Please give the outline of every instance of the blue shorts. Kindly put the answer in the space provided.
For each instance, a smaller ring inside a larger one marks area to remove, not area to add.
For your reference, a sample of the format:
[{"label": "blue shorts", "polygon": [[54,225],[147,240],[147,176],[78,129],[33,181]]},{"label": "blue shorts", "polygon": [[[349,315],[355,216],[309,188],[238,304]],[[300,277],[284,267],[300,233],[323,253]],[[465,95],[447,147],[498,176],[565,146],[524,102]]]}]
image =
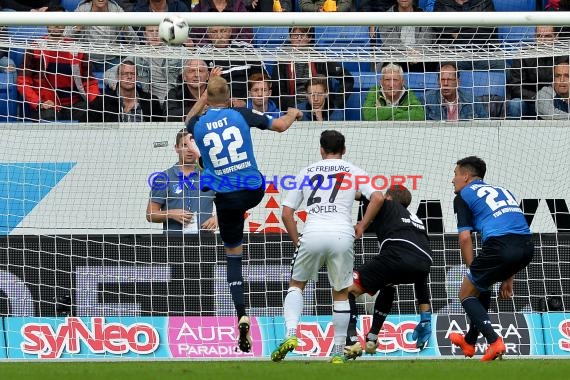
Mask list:
[{"label": "blue shorts", "polygon": [[511,234],[499,237],[490,237],[483,243],[482,252],[474,258],[467,274],[469,279],[479,291],[483,291],[488,290],[494,284],[508,279],[526,267],[532,260],[534,252],[534,244],[532,240],[532,235],[517,235]]},{"label": "blue shorts", "polygon": [[243,190],[225,193],[216,193],[214,201],[215,203],[220,234],[225,247],[231,248],[239,246],[243,242],[244,220],[244,214],[250,209],[258,205],[264,197],[265,191],[264,186],[254,190]]}]

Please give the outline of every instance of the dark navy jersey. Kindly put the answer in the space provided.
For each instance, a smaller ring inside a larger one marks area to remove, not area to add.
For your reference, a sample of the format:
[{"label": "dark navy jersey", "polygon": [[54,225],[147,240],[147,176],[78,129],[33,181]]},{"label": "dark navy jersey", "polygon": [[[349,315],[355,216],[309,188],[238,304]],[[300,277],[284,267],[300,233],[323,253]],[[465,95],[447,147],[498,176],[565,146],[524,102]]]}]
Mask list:
[{"label": "dark navy jersey", "polygon": [[429,242],[426,231],[422,221],[415,215],[397,201],[385,199],[382,207],[374,220],[375,232],[377,236],[381,251],[383,245],[395,242],[412,245],[431,258],[432,254],[429,246]]},{"label": "dark navy jersey", "polygon": [[487,184],[482,180],[474,180],[460,191],[455,198],[454,203],[454,210],[457,220],[458,232],[475,230],[480,233],[482,237],[482,241],[486,241],[490,237],[497,237],[509,234],[527,235],[531,233],[527,222],[522,211],[514,197],[508,190],[498,186],[494,186]]},{"label": "dark navy jersey", "polygon": [[255,127],[263,130],[271,128],[272,119],[256,111],[245,108],[211,108],[201,116],[194,116],[187,122],[187,129],[193,136],[201,154],[201,162],[204,169],[201,178],[200,186],[221,193],[233,192],[247,189],[251,190],[260,188],[263,182],[254,155],[250,128]]}]

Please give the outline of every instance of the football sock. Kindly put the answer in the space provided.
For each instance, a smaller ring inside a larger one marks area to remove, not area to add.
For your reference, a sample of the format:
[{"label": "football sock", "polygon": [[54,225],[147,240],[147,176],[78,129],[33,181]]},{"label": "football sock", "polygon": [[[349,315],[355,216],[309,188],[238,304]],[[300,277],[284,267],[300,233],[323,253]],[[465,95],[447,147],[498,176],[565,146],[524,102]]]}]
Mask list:
[{"label": "football sock", "polygon": [[372,323],[369,332],[374,335],[378,335],[385,320],[391,310],[395,294],[395,288],[391,286],[381,289],[375,301],[373,317]]},{"label": "football sock", "polygon": [[333,315],[332,319],[334,331],[334,347],[332,353],[335,354],[341,354],[343,353],[347,335],[347,330],[350,318],[350,305],[348,300],[342,301],[333,301]]},{"label": "football sock", "polygon": [[470,319],[472,324],[474,324],[477,328],[486,338],[488,343],[492,343],[499,337],[494,330],[489,318],[488,314],[478,298],[474,297],[468,297],[461,301],[463,307]]},{"label": "football sock", "polygon": [[285,298],[283,306],[284,308],[284,315],[286,330],[286,336],[296,336],[296,331],[299,320],[302,313],[303,307],[303,299],[302,290],[297,287],[290,287]]},{"label": "football sock", "polygon": [[238,255],[227,255],[227,280],[237,315],[239,320],[242,316],[246,315],[245,309],[244,290],[242,272],[242,254]]},{"label": "football sock", "polygon": [[354,344],[354,343],[358,342],[358,338],[356,328],[358,315],[357,314],[357,307],[355,298],[353,294],[349,294],[348,298],[350,307],[350,318],[348,326],[346,342],[347,347]]},{"label": "football sock", "polygon": [[[465,336],[465,341],[470,344],[475,344],[477,340],[479,335],[479,331],[475,324],[471,322],[468,331]],[[481,304],[486,311],[488,311],[490,306],[491,294],[490,290],[489,291],[481,292],[478,298]]]}]

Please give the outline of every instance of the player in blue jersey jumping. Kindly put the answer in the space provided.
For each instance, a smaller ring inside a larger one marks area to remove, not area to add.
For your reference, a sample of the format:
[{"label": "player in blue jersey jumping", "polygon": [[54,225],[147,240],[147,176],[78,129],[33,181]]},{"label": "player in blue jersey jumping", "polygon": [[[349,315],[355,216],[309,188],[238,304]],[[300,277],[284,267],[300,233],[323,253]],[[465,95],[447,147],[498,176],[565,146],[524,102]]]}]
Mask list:
[{"label": "player in blue jersey jumping", "polygon": [[[214,202],[216,206],[219,228],[227,258],[227,280],[238,318],[239,337],[238,344],[241,351],[251,352],[250,321],[245,309],[244,290],[242,271],[242,248],[244,225],[244,215],[246,211],[258,205],[264,196],[264,185],[262,176],[258,169],[254,154],[250,128],[283,132],[289,128],[295,120],[300,120],[304,114],[297,109],[291,108],[282,117],[274,119],[247,108],[230,108],[230,93],[227,81],[219,76],[210,76],[205,94],[191,111],[187,120],[187,130],[193,136],[201,154],[201,162],[203,169],[202,177],[207,178],[209,183],[201,182],[202,190],[210,189],[216,192]],[[204,114],[200,113],[207,104],[208,108]]]},{"label": "player in blue jersey jumping", "polygon": [[[534,246],[530,229],[522,211],[511,193],[505,188],[488,184],[483,181],[486,171],[486,163],[476,156],[470,156],[457,161],[452,182],[456,196],[454,202],[454,211],[456,215],[460,248],[463,259],[469,269],[460,288],[459,297],[463,307],[470,319],[470,327],[466,335],[452,333],[449,337],[452,343],[460,347],[466,357],[472,357],[475,353],[475,344],[480,332],[487,340],[487,350],[481,360],[490,361],[502,356],[506,351],[503,339],[494,330],[489,318],[488,311],[490,303],[490,287],[500,281],[499,298],[510,298],[513,294],[513,276],[532,262]],[[473,246],[471,235],[473,231],[481,233],[482,249],[480,254],[474,257]]]}]

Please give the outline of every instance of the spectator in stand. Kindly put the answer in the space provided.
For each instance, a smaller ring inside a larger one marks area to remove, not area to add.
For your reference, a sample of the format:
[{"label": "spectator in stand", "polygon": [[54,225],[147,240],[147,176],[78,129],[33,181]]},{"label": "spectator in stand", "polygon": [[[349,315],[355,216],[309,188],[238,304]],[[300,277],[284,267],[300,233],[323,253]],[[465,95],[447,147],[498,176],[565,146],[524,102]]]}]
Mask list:
[{"label": "spectator in stand", "polygon": [[0,72],[11,73],[11,72],[15,72],[17,68],[14,62],[9,56],[9,49],[2,49],[4,48],[0,49]]},{"label": "spectator in stand", "polygon": [[352,0],[300,0],[300,4],[302,12],[347,12],[351,11],[352,5]]},{"label": "spectator in stand", "polygon": [[255,73],[250,76],[248,84],[249,94],[249,98],[247,102],[247,108],[260,112],[273,118],[278,118],[284,115],[286,112],[281,112],[274,102],[270,99],[272,91],[271,80],[269,76],[265,73]]},{"label": "spectator in stand", "polygon": [[252,12],[288,12],[292,11],[292,4],[291,0],[245,0],[246,7],[247,11]]},{"label": "spectator in stand", "polygon": [[361,12],[385,12],[392,6],[396,3],[396,0],[364,0],[360,2],[355,2],[356,7],[357,5],[356,11]]},{"label": "spectator in stand", "polygon": [[126,60],[118,65],[118,84],[116,90],[99,96],[94,102],[93,108],[89,109],[85,118],[80,121],[86,122],[146,122],[151,121],[156,122],[160,122],[164,121],[159,100],[155,96],[136,88],[137,79],[136,66],[134,62]]},{"label": "spectator in stand", "polygon": [[[137,69],[137,85],[145,92],[147,92],[157,97],[162,105],[164,102],[170,89],[174,88],[178,83],[182,62],[179,58],[166,58],[161,56],[149,57],[139,57],[133,56],[125,59],[136,63]],[[165,44],[159,37],[157,25],[148,25],[144,27],[144,43],[150,46],[159,48]],[[116,89],[117,79],[117,65],[105,73],[105,84],[112,90]]]},{"label": "spectator in stand", "polygon": [[344,120],[344,116],[341,110],[330,109],[329,103],[328,84],[327,78],[321,75],[317,75],[306,82],[305,86],[307,97],[307,101],[302,103],[299,108],[303,113],[303,121],[335,121]]},{"label": "spectator in stand", "polygon": [[[491,27],[445,27],[443,28],[438,28],[437,33],[438,34],[437,43],[441,44],[462,45],[477,45],[481,46],[488,45],[496,45],[498,50],[498,40],[495,28]],[[494,12],[495,10],[492,0],[436,0],[434,11],[437,12]],[[470,61],[458,62],[458,70],[478,70],[501,69],[505,69],[505,62],[501,60],[486,60],[482,61]],[[488,49],[494,50],[493,46]]]},{"label": "spectator in stand", "polygon": [[[199,0],[199,3],[195,5],[192,9],[193,12],[247,12],[246,6],[244,0]],[[232,39],[247,42],[251,42],[253,38],[253,30],[249,27],[242,27],[232,29]],[[202,45],[208,43],[208,39],[206,35],[206,28],[192,28],[191,32],[190,32],[192,40],[199,45]]]},{"label": "spectator in stand", "polygon": [[35,11],[42,12],[47,10],[50,3],[50,1],[35,1],[34,6],[30,6],[25,4],[21,1],[7,0],[0,0],[0,11],[8,10],[19,11]]},{"label": "spectator in stand", "polygon": [[[35,8],[29,6],[18,1],[8,0],[0,0],[0,11],[38,11],[42,12],[47,10],[48,6],[44,6],[49,2],[43,1],[39,1],[34,3],[41,3],[42,6]],[[9,56],[9,50],[5,48],[0,48],[0,72],[6,72],[8,73],[16,71],[16,66],[13,60]],[[4,27],[0,27],[0,31],[4,29]]]},{"label": "spectator in stand", "polygon": [[[570,0],[549,0],[545,7],[545,10],[550,11],[566,11],[566,12],[570,11]],[[570,27],[564,26],[559,29],[559,38],[568,38],[570,35]]]},{"label": "spectator in stand", "polygon": [[552,86],[545,86],[540,89],[537,94],[536,105],[537,116],[541,119],[550,120],[566,120],[570,119],[570,109],[569,105],[570,99],[570,75],[569,60],[568,56],[564,56],[555,58],[555,64],[553,70],[553,81]]},{"label": "spectator in stand", "polygon": [[[68,121],[81,119],[84,115],[89,103],[93,102],[99,94],[98,80],[90,75],[89,63],[84,54],[80,52],[76,53],[69,51],[54,51],[40,48],[42,42],[59,43],[69,40],[63,37],[65,26],[47,26],[48,34],[35,44],[27,52],[24,59],[23,67],[17,78],[17,88],[29,110],[26,117],[38,121],[42,120],[53,121]],[[58,5],[48,7],[49,12],[63,12],[64,8]]]},{"label": "spectator in stand", "polygon": [[[329,79],[328,87],[330,96],[331,106],[336,109],[346,109],[345,104],[346,100],[352,91],[354,84],[354,79],[351,73],[343,67],[342,63],[333,61],[323,62],[308,62],[296,61],[294,62],[280,62],[274,69],[272,73],[272,79],[274,83],[273,91],[276,96],[276,102],[283,111],[289,108],[296,108],[298,104],[306,101],[305,84],[307,80],[319,74],[324,76]],[[314,28],[310,27],[291,27],[289,35],[289,43],[292,48],[306,51],[314,47]]]},{"label": "spectator in stand", "polygon": [[169,91],[165,108],[165,115],[168,121],[184,121],[187,114],[206,90],[207,83],[209,76],[208,66],[205,61],[196,59],[190,59],[185,62],[182,72],[182,82]]},{"label": "spectator in stand", "polygon": [[[139,39],[137,34],[131,26],[79,26],[68,26],[65,31],[65,35],[74,39],[83,40],[97,45],[102,47],[109,44],[120,43],[136,43]],[[78,5],[75,12],[123,12],[123,8],[118,5],[114,0],[85,0]],[[120,57],[113,54],[91,53],[89,57],[91,64],[91,68],[93,72],[104,72],[117,65],[120,61]]]},{"label": "spectator in stand", "polygon": [[455,63],[451,62],[442,63],[439,73],[439,79],[440,89],[428,91],[425,97],[425,108],[426,120],[441,120],[454,121],[478,119],[488,119],[488,114],[483,104],[479,102],[474,103],[472,94],[468,91],[459,88],[460,81]]},{"label": "spectator in stand", "polygon": [[181,0],[138,0],[134,8],[134,12],[189,12],[190,10],[188,4]]},{"label": "spectator in stand", "polygon": [[424,108],[414,93],[404,87],[404,77],[402,67],[396,64],[388,64],[382,68],[381,86],[374,86],[368,93],[362,108],[363,120],[368,121],[385,121],[389,120],[402,121],[414,121],[425,120]]},{"label": "spectator in stand", "polygon": [[545,6],[545,10],[552,11],[570,11],[570,0],[548,0],[547,4]]},{"label": "spectator in stand", "polygon": [[[431,27],[411,26],[392,26],[388,27],[378,27],[378,33],[382,42],[382,48],[387,48],[394,47],[400,49],[404,46],[408,51],[408,56],[414,56],[418,57],[418,61],[414,62],[405,62],[397,63],[407,72],[432,72],[437,70],[437,63],[433,62],[428,63],[419,61],[420,54],[416,49],[416,47],[433,43],[434,37],[433,32]],[[397,3],[390,7],[386,12],[424,12],[421,8],[416,7],[413,0],[397,0]],[[373,35],[373,41],[376,41],[376,35]]]},{"label": "spectator in stand", "polygon": [[[522,118],[536,118],[535,99],[538,91],[552,83],[554,60],[554,56],[541,57],[525,58],[513,60],[511,67],[507,71],[507,85],[506,89],[508,98],[507,103],[507,117],[519,119]],[[537,45],[544,45],[553,44],[557,37],[557,31],[555,27],[551,26],[536,26],[535,39]]]},{"label": "spectator in stand", "polygon": [[232,39],[232,28],[223,26],[212,26],[207,29],[207,36],[210,44],[203,47],[197,51],[197,56],[208,53],[210,54],[214,51],[218,51],[221,58],[207,61],[208,68],[219,67],[222,69],[222,77],[229,83],[232,100],[232,105],[236,107],[245,107],[248,94],[248,79],[251,74],[265,72],[264,65],[258,61],[247,61],[228,59],[228,53],[219,49],[235,51],[239,51],[250,50],[251,54],[255,53],[252,45],[245,42]]}]

